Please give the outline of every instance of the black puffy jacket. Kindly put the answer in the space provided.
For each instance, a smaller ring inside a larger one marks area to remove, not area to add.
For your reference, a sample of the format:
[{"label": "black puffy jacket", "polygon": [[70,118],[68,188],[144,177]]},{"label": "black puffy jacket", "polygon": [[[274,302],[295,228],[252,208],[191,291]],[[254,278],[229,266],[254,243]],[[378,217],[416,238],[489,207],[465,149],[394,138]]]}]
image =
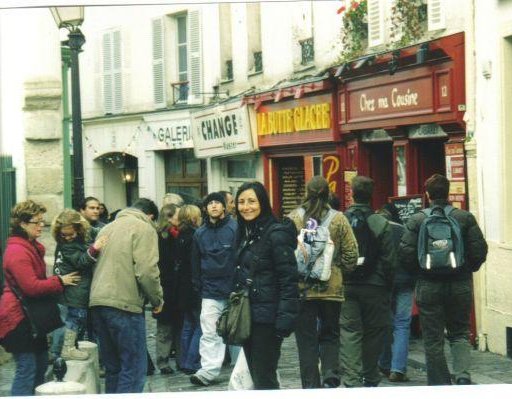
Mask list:
[{"label": "black puffy jacket", "polygon": [[252,283],[250,287],[250,300],[252,321],[259,323],[274,324],[277,331],[284,336],[289,335],[294,329],[299,310],[298,274],[294,251],[297,244],[297,231],[291,220],[287,219],[281,223],[271,217],[254,222],[249,228],[239,228],[239,234],[235,281],[235,288],[239,289],[247,285],[246,281],[249,276],[249,270],[253,267]]},{"label": "black puffy jacket", "polygon": [[[420,269],[417,250],[418,242],[418,236],[421,225],[426,216],[422,211],[411,216],[406,225],[406,230],[401,240],[399,252],[399,257],[402,267],[412,272],[419,273],[419,277],[428,280],[437,280],[448,281],[470,279],[473,272],[478,271],[481,265],[485,262],[488,250],[488,246],[478,225],[475,218],[471,213],[464,210],[454,209],[450,216],[457,220],[460,226],[464,245],[464,253],[465,263],[460,269],[458,273],[447,275],[434,275]],[[444,206],[448,205],[448,201],[436,200],[432,204]]]}]

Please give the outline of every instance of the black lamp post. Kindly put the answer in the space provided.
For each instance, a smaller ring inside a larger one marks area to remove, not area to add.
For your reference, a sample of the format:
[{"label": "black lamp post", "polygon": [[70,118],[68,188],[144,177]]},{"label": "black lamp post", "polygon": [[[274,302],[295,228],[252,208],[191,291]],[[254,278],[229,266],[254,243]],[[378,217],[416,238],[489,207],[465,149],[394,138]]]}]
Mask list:
[{"label": "black lamp post", "polygon": [[72,122],[73,146],[73,174],[74,178],[73,189],[73,207],[77,210],[84,197],[84,173],[83,166],[82,133],[81,100],[80,89],[79,66],[79,54],[83,45],[85,42],[85,38],[79,28],[84,19],[84,7],[79,6],[73,7],[51,7],[50,9],[57,25],[59,29],[65,28],[69,31],[67,44],[70,49],[71,57]]}]

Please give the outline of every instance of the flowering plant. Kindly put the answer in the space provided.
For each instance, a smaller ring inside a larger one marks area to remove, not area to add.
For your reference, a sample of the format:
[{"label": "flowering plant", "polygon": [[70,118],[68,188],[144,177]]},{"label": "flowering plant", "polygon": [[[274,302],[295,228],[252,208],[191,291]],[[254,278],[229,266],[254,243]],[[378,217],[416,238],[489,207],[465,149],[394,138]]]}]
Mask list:
[{"label": "flowering plant", "polygon": [[423,22],[427,20],[427,5],[425,0],[396,0],[396,1],[391,11],[392,15],[391,22],[392,27],[391,32],[391,39],[396,42],[396,47],[401,47],[412,43],[419,40],[423,36],[424,30]]},{"label": "flowering plant", "polygon": [[342,42],[343,46],[342,57],[345,60],[357,57],[362,54],[364,49],[363,42],[368,37],[367,24],[367,0],[344,0],[343,6],[338,9],[337,13],[342,15],[342,20],[343,24],[342,29]]}]

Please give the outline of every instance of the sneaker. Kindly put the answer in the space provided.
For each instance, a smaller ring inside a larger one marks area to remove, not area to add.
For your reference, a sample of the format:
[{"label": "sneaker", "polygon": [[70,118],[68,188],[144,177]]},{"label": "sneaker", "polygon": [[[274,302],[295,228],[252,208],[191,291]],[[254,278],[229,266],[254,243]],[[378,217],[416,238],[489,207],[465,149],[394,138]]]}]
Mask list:
[{"label": "sneaker", "polygon": [[456,380],[456,385],[470,385],[472,384],[470,379],[468,378],[461,377]]},{"label": "sneaker", "polygon": [[195,385],[202,386],[208,386],[212,383],[204,377],[196,373],[196,374],[191,375],[190,380],[191,383]]},{"label": "sneaker", "polygon": [[389,377],[390,373],[390,369],[383,368],[379,366],[379,369],[380,373],[387,377]]},{"label": "sneaker", "polygon": [[406,374],[398,372],[391,372],[389,375],[388,380],[391,382],[405,382],[409,381],[409,379]]}]

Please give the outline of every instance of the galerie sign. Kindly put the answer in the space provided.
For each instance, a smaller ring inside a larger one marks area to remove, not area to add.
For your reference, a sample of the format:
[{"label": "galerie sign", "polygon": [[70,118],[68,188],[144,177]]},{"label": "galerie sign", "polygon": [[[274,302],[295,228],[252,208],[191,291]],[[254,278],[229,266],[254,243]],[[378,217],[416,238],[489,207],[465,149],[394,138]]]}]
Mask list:
[{"label": "galerie sign", "polygon": [[192,115],[192,128],[195,154],[197,158],[206,158],[210,157],[232,155],[250,152],[253,150],[251,131],[247,106],[239,107],[239,102],[219,106],[205,109]]},{"label": "galerie sign", "polygon": [[152,138],[152,149],[156,150],[181,149],[192,148],[193,144],[190,123],[190,119],[174,120],[151,120],[145,119],[146,124],[141,127],[146,137]]}]

